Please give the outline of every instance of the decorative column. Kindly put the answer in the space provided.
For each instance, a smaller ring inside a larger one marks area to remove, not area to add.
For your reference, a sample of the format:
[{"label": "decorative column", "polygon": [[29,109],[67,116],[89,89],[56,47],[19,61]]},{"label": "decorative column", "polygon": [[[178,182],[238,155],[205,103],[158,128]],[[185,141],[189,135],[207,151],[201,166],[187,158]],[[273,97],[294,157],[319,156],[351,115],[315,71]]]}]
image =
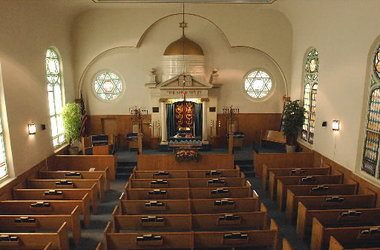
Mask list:
[{"label": "decorative column", "polygon": [[161,145],[166,145],[168,144],[167,137],[167,122],[166,105],[166,99],[160,99],[161,118]]},{"label": "decorative column", "polygon": [[207,105],[208,99],[204,98],[202,98],[202,132],[202,143],[204,144],[208,144],[208,135],[207,118]]}]

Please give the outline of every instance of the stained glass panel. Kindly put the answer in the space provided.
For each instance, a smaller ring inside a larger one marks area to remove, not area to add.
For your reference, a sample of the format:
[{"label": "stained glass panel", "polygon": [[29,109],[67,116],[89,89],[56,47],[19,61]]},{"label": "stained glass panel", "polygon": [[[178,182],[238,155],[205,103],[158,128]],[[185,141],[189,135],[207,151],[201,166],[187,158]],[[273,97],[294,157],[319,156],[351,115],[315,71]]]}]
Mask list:
[{"label": "stained glass panel", "polygon": [[305,111],[305,120],[302,129],[301,138],[306,141],[313,145],[314,139],[314,131],[316,115],[316,98],[318,86],[319,59],[318,55],[318,51],[314,48],[307,53],[307,56],[305,62],[304,71],[305,69],[304,76],[304,93],[303,100]]},{"label": "stained glass panel", "polygon": [[376,51],[374,58],[374,71],[379,79],[380,79],[380,47],[378,47],[378,49]]},{"label": "stained glass panel", "polygon": [[373,90],[370,96],[368,113],[367,118],[367,122],[365,143],[363,155],[363,161],[362,170],[375,177],[376,172],[376,168],[378,160],[378,156],[380,137],[380,89],[378,88]]},{"label": "stained glass panel", "polygon": [[95,93],[99,98],[103,100],[110,101],[114,100],[120,96],[122,92],[123,88],[122,82],[120,77],[114,73],[110,72],[101,72],[97,74],[93,83],[93,88]]},{"label": "stained glass panel", "polygon": [[270,77],[266,72],[257,70],[253,71],[246,76],[244,83],[244,88],[247,94],[251,97],[255,99],[258,99],[266,97],[270,92],[272,89],[272,81]]},{"label": "stained glass panel", "polygon": [[60,145],[65,141],[61,139],[64,133],[64,129],[61,123],[61,113],[63,105],[62,77],[61,63],[60,58],[57,52],[53,48],[49,48],[46,53],[46,64],[45,62],[46,70],[47,82],[48,98],[49,110],[51,126],[51,130],[53,141],[54,148]]}]

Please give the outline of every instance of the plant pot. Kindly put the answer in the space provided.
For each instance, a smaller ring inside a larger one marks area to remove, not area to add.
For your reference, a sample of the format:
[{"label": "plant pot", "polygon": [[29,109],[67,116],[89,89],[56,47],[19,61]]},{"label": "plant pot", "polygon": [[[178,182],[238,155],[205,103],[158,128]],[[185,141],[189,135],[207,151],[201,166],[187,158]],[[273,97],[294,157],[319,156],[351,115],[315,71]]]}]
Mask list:
[{"label": "plant pot", "polygon": [[286,149],[287,154],[288,153],[292,153],[296,152],[296,146],[294,145],[289,145],[287,144],[285,145]]}]

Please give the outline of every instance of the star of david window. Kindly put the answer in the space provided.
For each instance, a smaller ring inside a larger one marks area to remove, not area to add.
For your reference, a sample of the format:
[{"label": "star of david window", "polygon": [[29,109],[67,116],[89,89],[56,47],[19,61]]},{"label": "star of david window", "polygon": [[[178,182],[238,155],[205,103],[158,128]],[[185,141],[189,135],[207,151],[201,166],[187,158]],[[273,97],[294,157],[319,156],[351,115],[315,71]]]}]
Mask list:
[{"label": "star of david window", "polygon": [[121,79],[117,74],[107,71],[105,72],[100,72],[97,74],[93,83],[93,89],[96,96],[102,100],[106,101],[110,101],[114,100],[120,96],[122,92],[123,88],[123,84]]},{"label": "star of david window", "polygon": [[273,85],[272,80],[268,73],[264,71],[260,70],[255,70],[251,72],[245,77],[244,84],[244,89],[247,94],[252,98],[257,100],[258,99],[262,99],[268,96],[271,92],[273,88]]}]

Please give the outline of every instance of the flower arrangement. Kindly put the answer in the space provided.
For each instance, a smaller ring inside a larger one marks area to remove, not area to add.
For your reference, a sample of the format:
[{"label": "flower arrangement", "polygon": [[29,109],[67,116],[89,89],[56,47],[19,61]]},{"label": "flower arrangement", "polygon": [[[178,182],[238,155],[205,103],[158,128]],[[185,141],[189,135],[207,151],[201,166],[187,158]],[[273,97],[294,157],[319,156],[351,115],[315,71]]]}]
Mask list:
[{"label": "flower arrangement", "polygon": [[199,161],[200,155],[197,150],[193,149],[180,149],[176,151],[175,155],[175,159],[180,162],[187,161]]}]

